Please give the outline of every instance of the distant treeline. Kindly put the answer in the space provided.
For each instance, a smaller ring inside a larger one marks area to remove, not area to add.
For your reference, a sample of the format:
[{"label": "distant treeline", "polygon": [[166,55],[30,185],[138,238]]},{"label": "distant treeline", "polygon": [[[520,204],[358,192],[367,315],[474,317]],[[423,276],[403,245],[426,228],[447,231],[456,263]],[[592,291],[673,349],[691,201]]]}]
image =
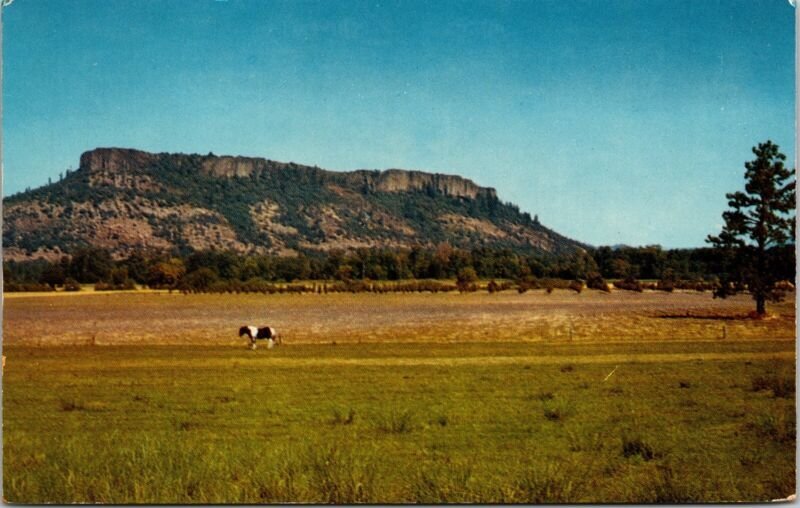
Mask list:
[{"label": "distant treeline", "polygon": [[[415,290],[442,291],[473,288],[478,279],[500,279],[514,282],[521,291],[538,288],[571,287],[576,290],[580,285],[556,281],[580,281],[590,288],[603,289],[607,278],[623,289],[709,288],[725,274],[725,258],[712,248],[665,250],[658,246],[589,249],[567,257],[519,254],[511,250],[480,248],[469,251],[443,243],[435,248],[389,249],[358,249],[351,251],[312,252],[295,256],[243,255],[228,251],[198,251],[185,256],[170,254],[137,252],[124,259],[114,260],[108,250],[94,247],[81,248],[55,262],[41,260],[18,262],[4,261],[5,291],[47,290],[58,286],[68,290],[79,290],[79,284],[95,284],[96,289],[133,289],[136,285],[190,291],[227,291],[286,292],[294,281],[318,280],[331,282],[302,288],[295,284],[294,291],[348,291]],[[795,268],[794,245],[770,251],[770,263],[786,280],[794,280]],[[370,285],[370,281],[404,281],[400,284]],[[498,286],[489,290],[510,289],[510,285]],[[642,285],[641,279],[659,281]]]}]

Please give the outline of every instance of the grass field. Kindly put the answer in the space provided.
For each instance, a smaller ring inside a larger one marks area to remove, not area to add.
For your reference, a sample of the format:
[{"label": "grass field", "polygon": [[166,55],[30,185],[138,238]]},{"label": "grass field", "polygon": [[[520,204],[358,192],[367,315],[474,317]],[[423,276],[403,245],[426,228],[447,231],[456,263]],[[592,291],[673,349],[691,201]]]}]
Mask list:
[{"label": "grass field", "polygon": [[[248,296],[243,295],[98,294],[6,297],[4,308],[3,495],[10,502],[201,503],[324,502],[652,502],[769,500],[795,493],[795,381],[794,300],[773,307],[771,320],[741,319],[753,306],[747,298],[716,300],[705,294],[556,293],[521,294],[299,295]],[[283,347],[250,351],[235,336],[238,326],[249,323],[276,325],[288,339]]]}]

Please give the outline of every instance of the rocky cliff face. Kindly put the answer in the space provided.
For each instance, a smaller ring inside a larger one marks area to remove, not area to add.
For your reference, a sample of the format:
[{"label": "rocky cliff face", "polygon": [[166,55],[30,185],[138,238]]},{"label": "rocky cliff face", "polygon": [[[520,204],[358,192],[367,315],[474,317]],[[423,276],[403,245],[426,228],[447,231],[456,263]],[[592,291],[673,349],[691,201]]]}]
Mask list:
[{"label": "rocky cliff face", "polygon": [[132,149],[110,148],[100,148],[89,151],[83,153],[80,158],[80,168],[94,172],[109,171],[120,172],[140,167],[145,167],[151,164],[156,160],[156,156],[150,153]]},{"label": "rocky cliff face", "polygon": [[444,242],[467,248],[483,246],[557,254],[572,252],[581,246],[538,224],[515,207],[498,201],[496,191],[459,176],[402,170],[334,172],[308,166],[250,157],[151,153],[131,149],[101,148],[81,154],[79,170],[70,173],[63,181],[5,199],[3,235],[6,259],[27,259],[33,257],[55,257],[87,243],[108,248],[118,258],[140,249],[177,250],[227,249],[242,252],[288,254],[304,251],[374,247],[409,248],[415,245],[429,246]]},{"label": "rocky cliff face", "polygon": [[432,192],[447,196],[471,199],[480,197],[497,198],[495,189],[482,187],[469,180],[459,176],[427,173],[419,171],[414,171],[395,169],[382,171],[358,171],[348,174],[346,178],[352,183],[360,184],[373,192]]},{"label": "rocky cliff face", "polygon": [[[496,197],[495,189],[482,187],[467,179],[456,175],[448,175],[398,169],[391,169],[383,171],[371,170],[361,170],[344,173],[338,173],[290,163],[277,162],[262,158],[208,155],[203,157],[201,171],[206,175],[223,178],[247,178],[264,171],[278,171],[294,168],[320,174],[324,180],[331,182],[341,182],[366,188],[373,192],[422,192],[431,191],[447,196],[474,199],[481,196],[492,198]],[[114,148],[100,148],[83,153],[80,159],[81,167],[91,172],[121,172],[154,164],[158,159],[157,155],[137,150]],[[180,154],[171,157],[185,157]]]}]

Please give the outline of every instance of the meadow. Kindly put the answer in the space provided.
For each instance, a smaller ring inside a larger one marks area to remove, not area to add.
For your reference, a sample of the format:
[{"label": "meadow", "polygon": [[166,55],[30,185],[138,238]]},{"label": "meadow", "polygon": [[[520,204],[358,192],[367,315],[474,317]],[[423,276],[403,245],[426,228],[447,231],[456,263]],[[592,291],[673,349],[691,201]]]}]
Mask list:
[{"label": "meadow", "polygon": [[[491,294],[190,295],[151,293],[5,296],[3,350],[4,497],[9,502],[209,503],[315,502],[319,503],[398,502],[612,502],[765,501],[795,493],[795,300],[770,307],[770,319],[746,319],[753,302],[744,296],[719,301],[704,293],[556,292]],[[270,324],[285,333],[285,346],[249,351],[236,334],[239,325]]]}]

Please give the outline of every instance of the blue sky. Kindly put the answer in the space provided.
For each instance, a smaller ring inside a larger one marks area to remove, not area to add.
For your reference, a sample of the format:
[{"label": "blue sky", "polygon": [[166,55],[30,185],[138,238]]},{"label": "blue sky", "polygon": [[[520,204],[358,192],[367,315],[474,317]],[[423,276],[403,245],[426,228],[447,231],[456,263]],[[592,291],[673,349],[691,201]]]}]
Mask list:
[{"label": "blue sky", "polygon": [[754,144],[771,138],[794,160],[794,10],[786,0],[413,1],[121,0],[17,0],[3,11],[3,105],[4,195],[44,184],[67,168],[76,168],[81,152],[99,146],[131,147],[150,151],[247,155],[308,164],[335,170],[403,168],[459,174],[497,189],[501,200],[513,202],[559,232],[590,244],[660,244],[666,247],[703,246],[706,234],[719,232],[726,193],[743,188],[743,166]]}]

